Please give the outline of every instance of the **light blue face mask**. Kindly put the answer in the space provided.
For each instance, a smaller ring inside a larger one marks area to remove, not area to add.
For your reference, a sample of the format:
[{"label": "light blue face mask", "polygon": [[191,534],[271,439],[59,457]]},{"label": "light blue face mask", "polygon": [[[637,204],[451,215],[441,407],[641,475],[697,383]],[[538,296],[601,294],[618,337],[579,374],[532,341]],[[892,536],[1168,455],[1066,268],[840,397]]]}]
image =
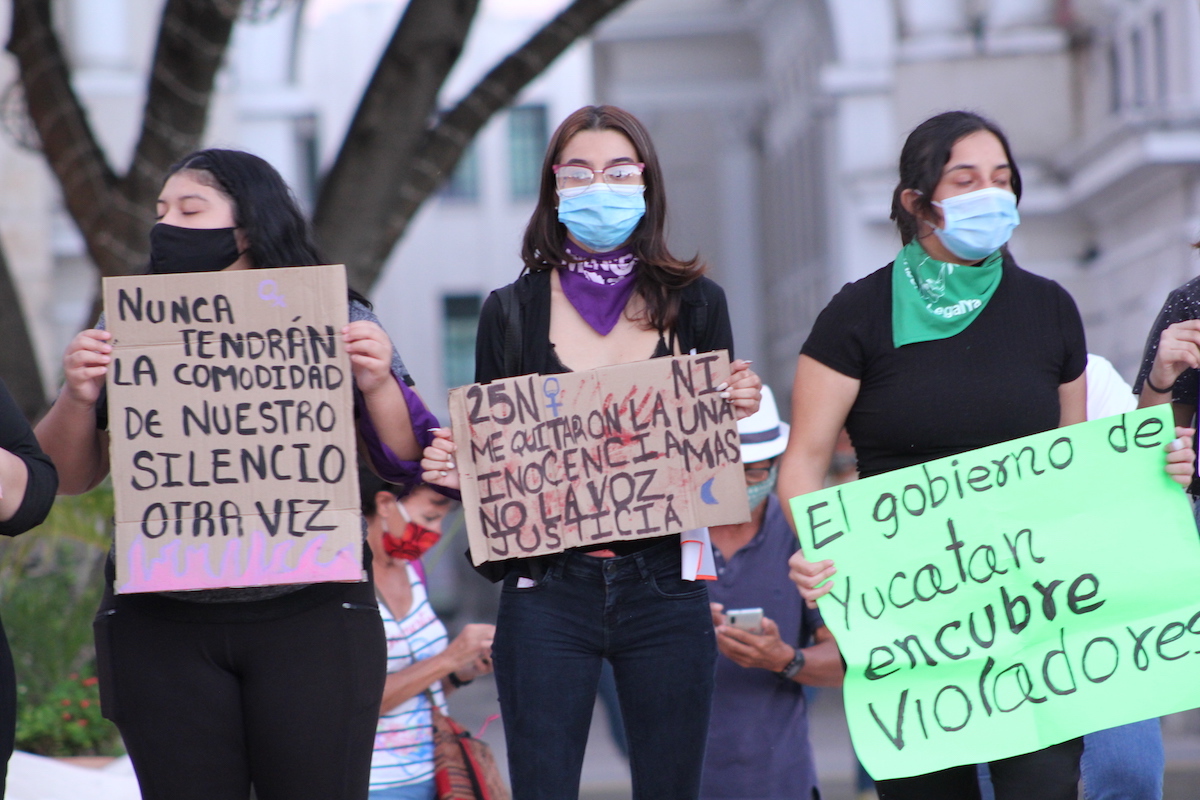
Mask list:
[{"label": "light blue face mask", "polygon": [[749,508],[753,511],[774,491],[777,481],[778,471],[778,463],[772,465],[768,477],[759,483],[747,485],[747,492],[749,504]]},{"label": "light blue face mask", "polygon": [[595,183],[579,194],[568,196],[559,195],[558,218],[566,227],[575,240],[589,249],[598,252],[606,252],[616,248],[628,240],[645,213],[644,186],[622,187],[623,191],[616,191],[606,183]]},{"label": "light blue face mask", "polygon": [[994,186],[945,199],[934,203],[942,210],[943,226],[933,230],[944,246],[957,257],[968,262],[980,261],[995,252],[1008,241],[1020,220],[1016,205],[1016,196],[1011,192]]}]

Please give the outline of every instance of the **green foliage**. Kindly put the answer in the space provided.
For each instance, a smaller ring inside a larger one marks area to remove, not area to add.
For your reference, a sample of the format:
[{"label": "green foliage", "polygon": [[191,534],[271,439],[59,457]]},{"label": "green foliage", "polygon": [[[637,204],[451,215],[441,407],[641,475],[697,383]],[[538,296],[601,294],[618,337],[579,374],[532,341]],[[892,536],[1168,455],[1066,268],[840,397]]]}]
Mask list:
[{"label": "green foliage", "polygon": [[98,685],[95,677],[72,673],[62,680],[38,703],[27,702],[27,691],[18,695],[17,747],[22,750],[48,755],[113,755],[121,752],[119,736],[114,726],[101,716]]},{"label": "green foliage", "polygon": [[91,623],[103,592],[103,567],[111,541],[112,489],[103,487],[80,497],[60,497],[44,525],[19,537],[0,541],[0,606],[16,666],[18,698],[17,748],[45,755],[113,754],[120,752],[120,740],[114,726],[100,716],[98,691],[94,676],[94,650]]}]

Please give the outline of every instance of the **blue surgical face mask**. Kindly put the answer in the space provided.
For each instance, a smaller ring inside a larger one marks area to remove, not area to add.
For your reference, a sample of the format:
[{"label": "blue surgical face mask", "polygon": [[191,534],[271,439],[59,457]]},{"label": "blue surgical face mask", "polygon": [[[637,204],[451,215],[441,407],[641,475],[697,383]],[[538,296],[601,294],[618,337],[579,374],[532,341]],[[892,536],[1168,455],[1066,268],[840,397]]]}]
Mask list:
[{"label": "blue surgical face mask", "polygon": [[1016,197],[1011,191],[992,187],[948,198],[935,204],[942,210],[943,226],[933,230],[944,246],[957,257],[966,261],[978,261],[987,257],[1007,243],[1020,220],[1016,205]]},{"label": "blue surgical face mask", "polygon": [[759,483],[747,485],[747,492],[749,504],[749,508],[753,511],[761,503],[774,491],[777,481],[778,471],[778,462],[771,467],[768,477]]},{"label": "blue surgical face mask", "polygon": [[613,250],[628,240],[645,213],[644,186],[622,188],[633,188],[637,191],[616,191],[606,183],[595,183],[579,194],[568,196],[559,195],[558,218],[567,228],[576,241],[593,251],[602,252]]}]

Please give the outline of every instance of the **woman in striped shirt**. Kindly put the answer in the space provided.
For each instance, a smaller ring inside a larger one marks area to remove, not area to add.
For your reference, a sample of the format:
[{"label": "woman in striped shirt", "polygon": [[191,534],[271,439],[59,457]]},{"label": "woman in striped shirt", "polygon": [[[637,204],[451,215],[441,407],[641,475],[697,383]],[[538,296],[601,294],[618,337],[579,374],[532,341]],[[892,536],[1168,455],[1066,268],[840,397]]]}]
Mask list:
[{"label": "woman in striped shirt", "polygon": [[371,800],[431,800],[435,797],[433,756],[432,703],[436,703],[445,714],[444,694],[491,670],[491,647],[494,625],[469,623],[452,642],[430,604],[416,559],[437,540],[437,530],[452,501],[422,485],[401,499],[392,491],[397,488],[364,471],[360,478],[363,513],[368,525],[368,538],[373,555],[374,580],[387,641],[387,672],[371,767],[370,792]]}]

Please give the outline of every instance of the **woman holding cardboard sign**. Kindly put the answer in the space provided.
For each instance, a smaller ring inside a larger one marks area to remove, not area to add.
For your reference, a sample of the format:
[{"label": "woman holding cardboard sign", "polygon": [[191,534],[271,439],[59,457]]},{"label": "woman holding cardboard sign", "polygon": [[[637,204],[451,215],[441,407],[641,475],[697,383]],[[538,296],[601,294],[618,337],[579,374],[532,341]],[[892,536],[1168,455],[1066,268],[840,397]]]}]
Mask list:
[{"label": "woman holding cardboard sign", "polygon": [[[1082,322],[1071,297],[1058,284],[1019,269],[1005,245],[1017,223],[1022,180],[1003,133],[991,122],[968,112],[948,112],[925,121],[910,134],[902,150],[891,212],[904,244],[894,263],[842,289],[821,314],[801,351],[794,386],[791,440],[781,462],[779,488],[783,499],[821,489],[840,429],[846,426],[858,454],[860,475],[869,476],[1085,420],[1085,348]],[[1077,797],[1081,738],[990,764],[997,798],[1058,800]],[[920,776],[877,782],[880,798],[979,798],[974,764]],[[832,561],[808,562],[800,551],[791,560],[792,576],[809,602],[830,590],[821,583],[835,573]],[[1189,470],[1184,449],[1168,454],[1168,470],[1175,475]]]},{"label": "woman holding cardboard sign", "polygon": [[[113,561],[108,559],[108,586],[94,626],[104,715],[116,722],[133,762],[143,797],[151,799],[246,800],[252,785],[260,798],[365,798],[385,668],[385,640],[372,583],[323,583],[149,594],[113,594]],[[158,221],[150,235],[152,273],[189,273],[322,264],[306,222],[281,176],[262,159],[237,151],[207,150],[190,155],[172,169],[158,197]],[[394,483],[411,483],[419,454],[436,420],[406,384],[407,372],[364,299],[351,292],[348,324],[341,333],[351,364],[360,433],[377,471]],[[63,493],[83,493],[101,481],[109,470],[104,382],[111,358],[110,334],[99,327],[75,336],[64,358],[65,385],[51,410],[37,427],[38,439],[64,475]],[[369,575],[370,556],[364,545],[364,575]]]},{"label": "woman holding cardboard sign", "polygon": [[[581,767],[602,661],[613,664],[627,735],[636,798],[697,797],[713,681],[715,645],[704,585],[681,580],[680,530],[675,535],[576,549],[547,557],[508,561],[493,651],[515,798],[560,798],[577,796]],[[646,129],[633,116],[612,106],[585,107],[571,114],[553,134],[543,166],[538,203],[525,234],[522,255],[528,274],[489,297],[482,311],[477,340],[476,377],[479,383],[527,373],[556,374],[684,353],[733,349],[725,295],[696,261],[679,261],[667,251],[663,230],[666,211],[661,168]],[[744,362],[736,361],[724,396],[740,418],[757,410],[761,383]],[[427,481],[457,487],[449,431],[441,431],[422,463]],[[505,337],[519,325],[522,337]]]}]

